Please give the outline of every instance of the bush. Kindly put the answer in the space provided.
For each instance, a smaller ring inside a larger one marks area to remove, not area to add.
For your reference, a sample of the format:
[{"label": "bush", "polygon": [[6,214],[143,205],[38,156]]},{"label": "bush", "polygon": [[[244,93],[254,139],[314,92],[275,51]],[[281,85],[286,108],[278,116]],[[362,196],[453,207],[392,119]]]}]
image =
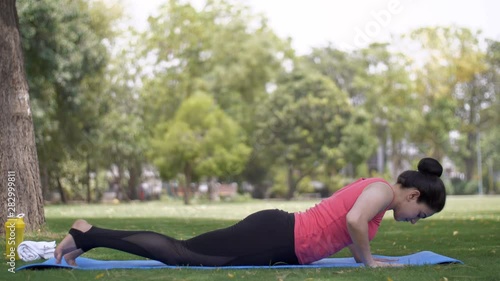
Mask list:
[{"label": "bush", "polygon": [[462,179],[458,178],[451,178],[450,181],[453,188],[453,193],[451,194],[460,195],[468,195],[477,194],[478,189],[478,185],[477,181],[466,181]]}]

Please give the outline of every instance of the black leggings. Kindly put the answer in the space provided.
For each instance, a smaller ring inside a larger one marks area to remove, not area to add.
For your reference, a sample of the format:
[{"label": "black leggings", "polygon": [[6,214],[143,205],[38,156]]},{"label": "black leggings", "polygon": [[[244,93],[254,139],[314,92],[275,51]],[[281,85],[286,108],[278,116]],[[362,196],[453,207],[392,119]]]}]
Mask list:
[{"label": "black leggings", "polygon": [[129,231],[104,229],[93,226],[90,230],[84,233],[75,229],[71,229],[70,233],[74,238],[76,246],[84,251],[99,247],[111,248],[162,262],[169,265],[213,266],[236,265],[272,265],[278,263],[299,264],[294,251],[294,214],[279,210],[264,210],[250,215],[233,226],[205,233],[187,240],[179,240],[157,233],[149,231]]}]

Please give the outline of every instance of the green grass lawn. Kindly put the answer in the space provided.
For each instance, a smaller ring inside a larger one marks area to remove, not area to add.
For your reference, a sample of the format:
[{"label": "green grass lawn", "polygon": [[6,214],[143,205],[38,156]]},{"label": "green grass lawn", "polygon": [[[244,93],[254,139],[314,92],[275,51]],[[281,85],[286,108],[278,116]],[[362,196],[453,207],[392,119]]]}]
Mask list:
[{"label": "green grass lawn", "polygon": [[[88,271],[70,270],[19,271],[13,274],[7,271],[6,263],[1,263],[0,280],[170,280],[299,280],[383,280],[387,281],[408,280],[500,280],[500,197],[472,197],[450,197],[443,212],[413,225],[406,223],[396,223],[392,218],[392,212],[388,214],[372,244],[372,250],[375,254],[390,255],[404,255],[424,250],[428,250],[462,260],[465,265],[444,265],[398,268],[354,268],[307,269],[221,270],[202,271],[185,269]],[[59,243],[75,218],[85,218],[93,224],[110,228],[123,229],[142,229],[156,231],[178,238],[187,238],[212,229],[228,226],[254,211],[270,208],[278,208],[290,211],[303,210],[314,205],[314,201],[287,202],[275,201],[255,201],[239,203],[202,204],[187,206],[175,201],[161,201],[156,202],[109,205],[89,205],[45,206],[47,225],[37,232],[26,234],[25,240],[46,241],[55,240]],[[134,259],[141,258],[108,249],[94,249],[84,256],[97,259]],[[344,250],[335,257],[348,256],[348,252]],[[3,238],[0,244],[1,249],[5,249],[5,242]],[[20,261],[15,265],[18,267],[26,263]]]}]

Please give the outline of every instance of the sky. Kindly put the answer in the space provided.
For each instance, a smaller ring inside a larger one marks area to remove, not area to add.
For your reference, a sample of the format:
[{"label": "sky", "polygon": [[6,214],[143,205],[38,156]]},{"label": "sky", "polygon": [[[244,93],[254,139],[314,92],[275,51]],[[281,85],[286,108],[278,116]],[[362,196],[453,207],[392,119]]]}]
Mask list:
[{"label": "sky", "polygon": [[[347,50],[363,47],[372,42],[390,41],[390,36],[404,33],[419,27],[440,25],[444,26],[455,25],[476,30],[480,29],[485,37],[500,41],[500,1],[492,0],[459,0],[455,1],[447,0],[346,0],[342,1],[334,0],[240,0],[255,12],[264,14],[269,19],[269,24],[279,37],[292,39],[292,45],[298,54],[306,54],[314,47],[324,47],[330,43],[339,48]],[[131,23],[140,30],[144,30],[147,26],[147,17],[156,11],[158,6],[168,0],[124,0],[126,10],[132,18]],[[198,3],[202,0],[192,0]]]}]

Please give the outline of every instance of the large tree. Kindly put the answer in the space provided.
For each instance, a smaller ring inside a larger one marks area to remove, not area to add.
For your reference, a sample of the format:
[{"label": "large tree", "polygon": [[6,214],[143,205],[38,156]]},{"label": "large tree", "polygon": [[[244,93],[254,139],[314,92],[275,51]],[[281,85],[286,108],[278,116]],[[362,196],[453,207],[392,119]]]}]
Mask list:
[{"label": "large tree", "polygon": [[27,80],[26,80],[19,28],[18,18],[15,0],[0,0],[0,121],[0,178],[1,191],[0,198],[3,208],[0,223],[3,225],[7,217],[20,213],[24,213],[27,230],[33,230],[39,228],[45,221],[40,181],[37,153],[36,149]]},{"label": "large tree", "polygon": [[266,20],[252,14],[248,8],[232,1],[207,1],[202,9],[198,10],[191,4],[184,1],[169,0],[160,8],[158,17],[149,17],[150,30],[145,33],[142,45],[149,61],[154,60],[153,77],[145,80],[143,95],[145,102],[147,123],[155,124],[172,118],[183,101],[198,91],[202,91],[213,96],[217,104],[249,133],[254,127],[253,117],[255,112],[254,108],[266,97],[266,86],[275,79],[282,67],[282,62],[288,58],[291,52],[288,44],[277,37],[266,24]]},{"label": "large tree", "polygon": [[[108,7],[104,2],[96,1],[48,0],[44,1],[28,0],[18,0],[18,7],[23,50],[26,60],[25,66],[29,84],[38,153],[40,164],[43,195],[49,200],[52,189],[56,186],[64,203],[66,193],[84,196],[90,201],[90,171],[96,169],[96,164],[103,154],[98,156],[96,147],[103,115],[110,106],[109,95],[104,94],[108,81],[105,75],[109,61],[108,47],[113,46],[113,40],[118,32],[113,23],[121,17],[121,8],[117,6]],[[68,179],[77,179],[71,184],[65,184]],[[86,192],[82,190],[82,183],[86,184]],[[78,169],[68,169],[74,166]]]},{"label": "large tree", "polygon": [[[153,63],[150,69],[154,73],[145,77],[141,95],[141,101],[144,107],[144,115],[145,133],[152,133],[157,124],[171,120],[185,99],[200,91],[212,96],[219,107],[243,128],[247,135],[247,145],[254,147],[255,116],[256,110],[268,96],[267,90],[274,87],[276,79],[284,64],[294,55],[288,41],[280,39],[269,27],[265,18],[251,12],[250,8],[242,5],[239,1],[213,0],[204,1],[204,5],[198,9],[187,1],[169,0],[158,11],[157,16],[149,18],[149,30],[143,34],[144,39],[139,41],[146,59],[141,61]],[[266,174],[270,169],[265,155],[259,155],[254,151],[245,169],[239,177],[259,188],[264,186]]]},{"label": "large tree", "polygon": [[[350,136],[345,135],[345,130],[353,113],[346,93],[338,89],[333,82],[323,75],[313,70],[298,65],[290,72],[284,74],[278,85],[277,90],[270,95],[270,99],[258,109],[257,129],[258,148],[274,159],[276,164],[285,166],[287,170],[288,193],[287,199],[293,198],[296,189],[301,180],[311,175],[322,165],[326,165],[330,171],[339,171],[346,163],[345,154],[348,150],[343,141],[348,139],[357,141],[359,136],[354,131]],[[363,146],[365,141],[361,140]]]},{"label": "large tree", "polygon": [[421,28],[414,31],[409,35],[418,46],[416,53],[422,54],[422,58],[415,62],[416,70],[416,93],[420,102],[421,115],[414,124],[413,139],[420,144],[420,150],[437,159],[441,159],[451,152],[449,133],[453,130],[457,130],[466,140],[466,148],[461,157],[465,163],[467,180],[471,178],[475,160],[473,153],[473,147],[477,137],[480,106],[483,99],[484,89],[480,89],[482,81],[478,81],[486,69],[483,53],[479,47],[478,41],[479,33],[453,26],[449,27]]},{"label": "large tree", "polygon": [[[414,99],[410,93],[413,91],[413,84],[406,69],[408,65],[407,59],[403,55],[390,51],[389,44],[375,43],[366,48],[347,53],[336,49],[332,46],[314,50],[307,58],[309,65],[331,79],[339,88],[348,94],[351,102],[356,108],[356,112],[365,112],[372,124],[371,130],[361,129],[365,138],[378,138],[379,148],[377,155],[377,168],[379,172],[383,172],[389,159],[393,165],[392,174],[397,175],[402,169],[403,160],[406,156],[404,143],[408,131],[411,127],[416,114]],[[353,147],[348,155],[354,156],[355,154],[362,155],[361,150]],[[352,133],[361,128],[357,123],[348,133]],[[365,147],[365,153],[372,151],[369,147]]]},{"label": "large tree", "polygon": [[[371,113],[372,126],[375,130],[380,144],[379,163],[385,163],[390,162],[392,167],[391,172],[393,178],[406,169],[404,160],[411,156],[411,150],[407,140],[408,134],[420,112],[415,105],[415,98],[411,94],[414,90],[414,86],[406,69],[408,66],[408,60],[404,55],[390,51],[388,44],[373,44],[368,47],[357,52],[365,65],[364,74],[359,75],[365,79],[357,79],[356,87],[362,90],[365,96],[365,100],[363,106],[367,112]],[[379,173],[384,170],[379,167]]]},{"label": "large tree", "polygon": [[217,105],[212,97],[206,94],[199,92],[183,102],[172,121],[158,124],[156,131],[156,135],[151,141],[150,156],[154,163],[158,167],[163,178],[172,180],[178,174],[183,174],[184,178],[183,192],[185,205],[190,203],[190,187],[195,178],[206,177],[229,177],[239,174],[243,169],[250,153],[250,149],[245,143],[245,135],[240,126]]}]

